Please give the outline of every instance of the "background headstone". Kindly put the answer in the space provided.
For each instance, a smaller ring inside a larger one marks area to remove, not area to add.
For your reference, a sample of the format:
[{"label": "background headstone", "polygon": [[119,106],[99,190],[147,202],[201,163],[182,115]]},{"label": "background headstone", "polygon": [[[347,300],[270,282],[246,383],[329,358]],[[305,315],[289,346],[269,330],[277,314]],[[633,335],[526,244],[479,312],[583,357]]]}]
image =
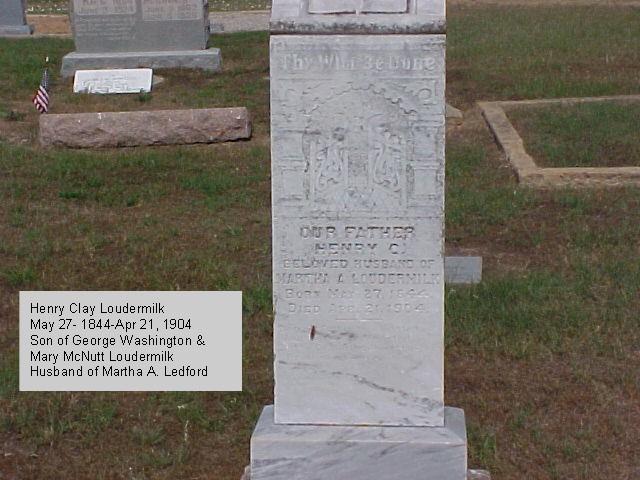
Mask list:
[{"label": "background headstone", "polygon": [[346,480],[415,480],[419,478],[462,480],[466,478],[466,430],[463,410],[444,407],[443,377],[444,317],[444,199],[445,69],[444,0],[275,0],[271,20],[271,100],[275,403],[262,412],[251,441],[251,480],[319,479]]},{"label": "background headstone", "polygon": [[33,28],[26,23],[25,11],[26,5],[25,0],[0,0],[0,36],[30,35],[33,31]]},{"label": "background headstone", "polygon": [[220,49],[207,49],[209,36],[208,0],[102,0],[98,2],[91,0],[70,0],[70,14],[76,47],[76,51],[63,58],[62,76],[71,76],[78,69],[121,68],[170,68],[183,67],[215,71],[221,69]]}]

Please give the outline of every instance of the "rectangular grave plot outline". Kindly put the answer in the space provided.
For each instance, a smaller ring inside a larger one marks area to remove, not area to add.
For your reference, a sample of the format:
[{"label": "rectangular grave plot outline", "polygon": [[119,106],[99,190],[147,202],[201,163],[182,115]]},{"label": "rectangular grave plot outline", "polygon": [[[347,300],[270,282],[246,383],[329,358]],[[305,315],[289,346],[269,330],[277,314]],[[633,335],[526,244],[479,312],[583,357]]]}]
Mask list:
[{"label": "rectangular grave plot outline", "polygon": [[618,96],[582,97],[509,101],[478,102],[484,118],[499,145],[502,149],[520,184],[536,188],[560,188],[568,186],[582,188],[627,185],[640,185],[640,167],[629,166],[611,167],[539,167],[526,150],[522,138],[507,116],[507,111],[511,108],[520,106],[532,108],[551,105],[570,105],[595,102],[640,102],[640,95],[620,95]]}]

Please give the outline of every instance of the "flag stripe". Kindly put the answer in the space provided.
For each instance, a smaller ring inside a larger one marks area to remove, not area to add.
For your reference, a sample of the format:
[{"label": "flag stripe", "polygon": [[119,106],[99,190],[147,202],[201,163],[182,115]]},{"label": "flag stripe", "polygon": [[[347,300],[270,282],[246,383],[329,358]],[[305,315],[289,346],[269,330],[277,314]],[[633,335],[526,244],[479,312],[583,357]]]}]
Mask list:
[{"label": "flag stripe", "polygon": [[49,76],[48,69],[45,68],[41,81],[40,85],[33,98],[33,102],[37,110],[42,114],[47,113],[49,109],[49,105],[50,97],[48,92],[49,88]]}]

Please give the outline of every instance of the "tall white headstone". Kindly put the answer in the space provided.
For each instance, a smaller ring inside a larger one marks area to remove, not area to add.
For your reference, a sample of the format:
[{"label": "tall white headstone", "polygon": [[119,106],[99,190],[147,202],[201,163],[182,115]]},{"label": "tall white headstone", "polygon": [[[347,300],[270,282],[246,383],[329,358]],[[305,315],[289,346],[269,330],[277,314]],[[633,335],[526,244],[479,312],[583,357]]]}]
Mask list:
[{"label": "tall white headstone", "polygon": [[274,0],[271,24],[271,99],[275,404],[264,409],[251,441],[251,479],[413,480],[424,479],[461,480],[466,479],[466,432],[463,410],[444,407],[443,392],[444,258],[445,0]]},{"label": "tall white headstone", "polygon": [[13,36],[30,35],[34,32],[32,27],[26,23],[25,10],[26,4],[25,0],[0,0],[0,36]]}]

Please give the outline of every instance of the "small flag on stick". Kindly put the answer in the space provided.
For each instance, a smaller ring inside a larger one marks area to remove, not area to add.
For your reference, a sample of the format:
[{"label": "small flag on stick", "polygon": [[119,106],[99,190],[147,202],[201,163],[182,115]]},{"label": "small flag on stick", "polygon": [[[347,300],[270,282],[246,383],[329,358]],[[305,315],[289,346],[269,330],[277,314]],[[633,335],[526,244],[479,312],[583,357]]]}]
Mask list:
[{"label": "small flag on stick", "polygon": [[44,70],[40,84],[38,89],[35,94],[33,98],[33,102],[37,110],[42,114],[47,113],[49,109],[49,103],[50,99],[49,94],[49,78],[48,65],[49,57],[46,58],[47,65]]}]

